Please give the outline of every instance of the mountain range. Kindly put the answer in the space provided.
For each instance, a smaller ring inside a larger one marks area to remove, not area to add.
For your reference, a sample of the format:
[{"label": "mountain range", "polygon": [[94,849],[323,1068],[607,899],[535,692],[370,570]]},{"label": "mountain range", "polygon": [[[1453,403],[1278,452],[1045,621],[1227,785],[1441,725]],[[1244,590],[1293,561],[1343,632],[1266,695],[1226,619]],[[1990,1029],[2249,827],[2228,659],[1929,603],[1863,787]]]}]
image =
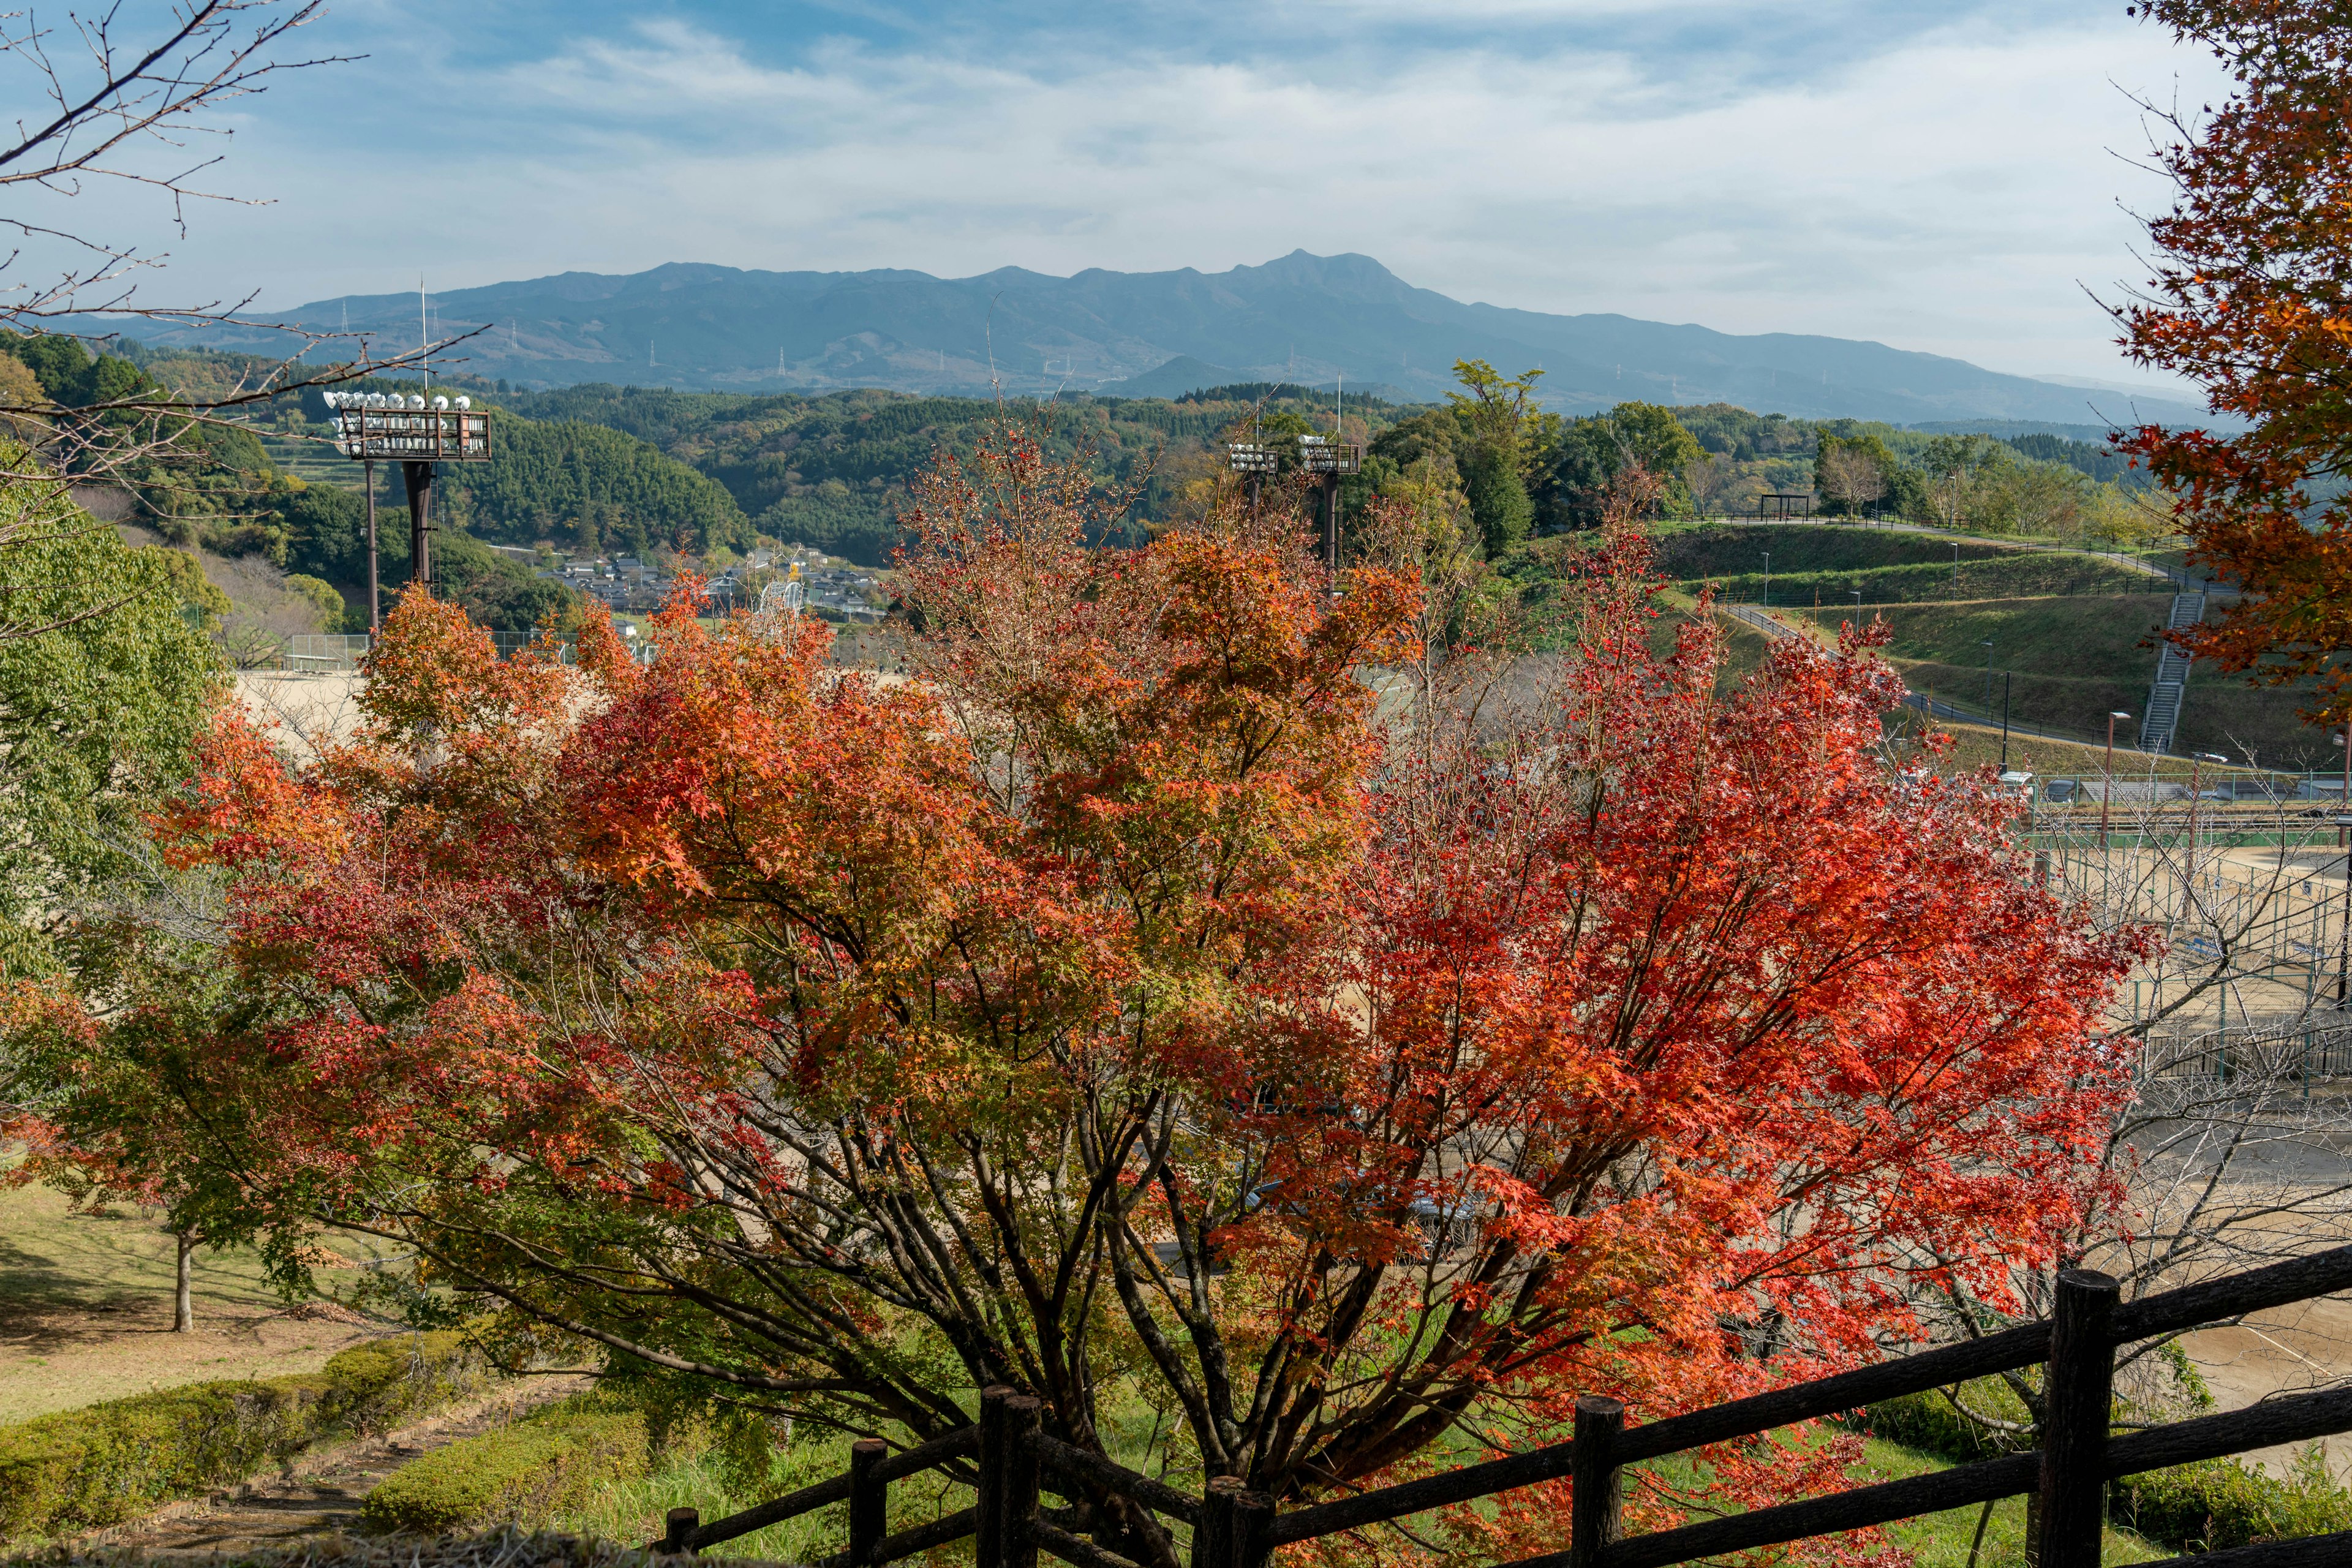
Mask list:
[{"label": "mountain range", "polygon": [[[1430,400],[1452,387],[1454,361],[1484,358],[1507,374],[1543,367],[1542,401],[1577,414],[1634,399],[1670,404],[1733,403],[1757,412],[1911,423],[1979,419],[2204,423],[2210,416],[2188,404],[1996,373],[1956,359],[1824,335],[1738,335],[1612,314],[1556,315],[1460,300],[1410,285],[1365,255],[1315,256],[1301,250],[1259,267],[1139,273],[1089,269],[1064,279],[1013,268],[954,280],[909,270],[769,272],[677,262],[625,277],[577,272],[428,295],[424,303],[436,337],[479,329],[449,356],[469,373],[540,388],[596,381],[751,392],[823,392],[866,385],[927,394],[1090,392],[1108,395],[1171,396],[1204,385],[1264,379],[1350,386],[1396,399]],[[418,295],[345,296],[311,302],[272,319],[372,335],[379,353],[415,348],[421,333]],[[152,345],[268,349],[274,335],[256,326],[141,331]]]}]

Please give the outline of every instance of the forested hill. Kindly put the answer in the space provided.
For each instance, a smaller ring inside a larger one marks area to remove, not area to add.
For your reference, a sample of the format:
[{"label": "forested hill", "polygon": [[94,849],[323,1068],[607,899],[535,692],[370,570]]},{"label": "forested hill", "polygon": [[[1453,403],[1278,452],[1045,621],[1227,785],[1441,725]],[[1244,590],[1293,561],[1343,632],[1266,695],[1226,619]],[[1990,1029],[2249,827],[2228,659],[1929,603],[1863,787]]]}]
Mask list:
[{"label": "forested hill", "polygon": [[631,434],[572,418],[544,422],[494,410],[490,462],[444,465],[449,520],[487,542],[520,545],[555,542],[591,555],[612,550],[640,553],[657,547],[704,554],[715,547],[749,550],[753,527],[727,488]]},{"label": "forested hill", "polygon": [[[1183,486],[1211,471],[1213,440],[1256,408],[1299,427],[1328,423],[1328,395],[1297,386],[1267,385],[1211,389],[1181,401],[1081,398],[1047,404],[917,396],[870,389],[816,396],[735,395],[593,384],[501,397],[505,408],[527,418],[597,425],[648,443],[723,487],[757,533],[879,565],[900,539],[897,518],[910,481],[941,450],[968,451],[988,424],[1009,415],[1039,426],[1057,457],[1086,444],[1094,447],[1108,479],[1123,483],[1149,475],[1141,515],[1164,516]],[[1351,429],[1360,438],[1385,428],[1408,409],[1359,398],[1345,405]]]}]

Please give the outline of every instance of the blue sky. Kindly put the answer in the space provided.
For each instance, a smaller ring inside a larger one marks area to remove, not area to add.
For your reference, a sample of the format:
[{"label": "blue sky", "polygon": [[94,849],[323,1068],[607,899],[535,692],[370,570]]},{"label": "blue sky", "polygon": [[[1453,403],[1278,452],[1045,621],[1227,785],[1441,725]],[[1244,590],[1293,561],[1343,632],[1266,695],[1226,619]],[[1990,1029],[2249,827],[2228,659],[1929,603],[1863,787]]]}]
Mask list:
[{"label": "blue sky", "polygon": [[1954,354],[2008,371],[2133,379],[2086,288],[2112,300],[2139,274],[2127,206],[2159,205],[2163,190],[2129,159],[2146,142],[2127,95],[2215,97],[2210,63],[2125,16],[2121,0],[1929,5],[1830,0],[1353,0],[1107,4],[607,4],[601,0],[341,0],[299,37],[309,51],[368,57],[294,75],[235,109],[232,155],[215,183],[268,205],[196,205],[182,239],[158,203],[127,191],[79,197],[87,220],[172,254],[150,297],[180,300],[258,291],[265,306],[412,287],[421,268],[437,289],[568,270],[633,271],[674,259],[782,269],[903,267],[958,277],[999,268],[1218,270],[1303,248],[1371,254],[1410,281],[1465,299],[1559,312],[1604,310],[1741,331],[1818,331]]}]

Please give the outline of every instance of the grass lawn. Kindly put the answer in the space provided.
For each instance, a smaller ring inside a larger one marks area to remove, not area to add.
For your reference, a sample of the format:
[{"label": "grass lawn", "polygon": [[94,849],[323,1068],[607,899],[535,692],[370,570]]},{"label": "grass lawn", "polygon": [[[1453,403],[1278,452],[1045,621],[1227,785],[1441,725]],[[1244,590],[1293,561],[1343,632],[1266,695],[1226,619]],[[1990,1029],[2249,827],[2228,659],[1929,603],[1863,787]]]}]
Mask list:
[{"label": "grass lawn", "polygon": [[249,1253],[199,1251],[194,1263],[195,1331],[170,1332],[175,1247],[152,1216],[120,1205],[102,1215],[71,1213],[64,1197],[48,1188],[0,1188],[0,1425],[152,1389],[219,1378],[263,1377],[314,1370],[336,1352],[386,1330],[320,1319],[314,1307],[289,1316]]},{"label": "grass lawn", "polygon": [[[1887,1527],[1890,1541],[1914,1554],[1917,1568],[1966,1568],[1983,1507],[1978,1505],[1922,1517]],[[1996,1503],[1988,1521],[1978,1561],[1979,1568],[2020,1568],[2025,1562],[2025,1500],[2020,1496]],[[1864,1468],[1872,1479],[1895,1479],[1950,1467],[1947,1461],[1872,1437],[1866,1444]],[[2157,1562],[2176,1554],[2132,1532],[2110,1526],[2105,1532],[2102,1563],[2112,1565]]]}]

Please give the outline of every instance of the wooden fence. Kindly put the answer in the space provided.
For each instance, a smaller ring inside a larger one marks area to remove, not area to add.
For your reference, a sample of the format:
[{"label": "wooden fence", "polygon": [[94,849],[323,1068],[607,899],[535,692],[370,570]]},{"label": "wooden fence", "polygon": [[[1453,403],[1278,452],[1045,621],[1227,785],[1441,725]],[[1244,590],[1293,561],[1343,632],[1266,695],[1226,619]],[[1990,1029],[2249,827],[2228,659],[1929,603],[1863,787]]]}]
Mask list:
[{"label": "wooden fence", "polygon": [[[1001,1386],[983,1390],[976,1424],[897,1454],[878,1439],[854,1444],[849,1472],[708,1524],[691,1510],[672,1510],[658,1552],[693,1553],[830,1504],[849,1503],[848,1542],[821,1568],[866,1568],[973,1536],[979,1568],[1036,1568],[1042,1556],[1088,1568],[1139,1568],[1107,1545],[1074,1532],[1100,1509],[1046,1507],[1046,1491],[1075,1504],[1098,1504],[1112,1496],[1192,1529],[1192,1568],[1260,1568],[1280,1545],[1349,1532],[1562,1477],[1572,1479],[1568,1549],[1505,1564],[1503,1568],[1660,1568],[2025,1494],[2037,1498],[2039,1568],[2095,1568],[2100,1561],[2106,1482],[2121,1477],[2352,1430],[2352,1389],[2323,1389],[2118,1436],[2112,1435],[2112,1373],[2116,1349],[2352,1288],[2352,1246],[2122,1304],[2116,1280],[2088,1269],[2061,1274],[2052,1320],[1629,1428],[1615,1400],[1579,1399],[1572,1440],[1376,1490],[1286,1510],[1234,1478],[1213,1478],[1196,1497],[1045,1433],[1042,1402]],[[2046,1367],[2046,1447],[1627,1538],[1618,1531],[1621,1479],[1625,1467],[2037,1363]],[[2352,1563],[2352,1531],[2172,1560],[2208,1568],[2340,1568]],[[938,1467],[975,1491],[973,1506],[896,1534],[885,1534],[888,1483]]]}]

